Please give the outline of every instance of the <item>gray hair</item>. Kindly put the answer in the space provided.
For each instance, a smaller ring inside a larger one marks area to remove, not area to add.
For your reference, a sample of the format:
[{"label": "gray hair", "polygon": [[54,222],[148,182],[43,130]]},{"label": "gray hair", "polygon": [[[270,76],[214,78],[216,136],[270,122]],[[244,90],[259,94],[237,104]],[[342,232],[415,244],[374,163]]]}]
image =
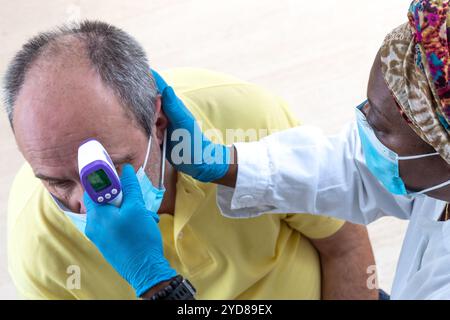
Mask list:
[{"label": "gray hair", "polygon": [[15,56],[10,63],[4,78],[4,95],[7,114],[13,131],[13,118],[14,106],[18,95],[24,83],[26,75],[35,62],[54,46],[68,46],[69,50],[73,49],[73,42],[63,41],[69,36],[81,42],[86,52],[87,57],[105,84],[112,89],[122,103],[126,111],[135,117],[141,127],[150,135],[155,114],[155,103],[158,92],[145,52],[139,43],[127,33],[109,24],[97,21],[86,21],[79,23],[60,27],[52,31],[41,33],[29,40]]}]

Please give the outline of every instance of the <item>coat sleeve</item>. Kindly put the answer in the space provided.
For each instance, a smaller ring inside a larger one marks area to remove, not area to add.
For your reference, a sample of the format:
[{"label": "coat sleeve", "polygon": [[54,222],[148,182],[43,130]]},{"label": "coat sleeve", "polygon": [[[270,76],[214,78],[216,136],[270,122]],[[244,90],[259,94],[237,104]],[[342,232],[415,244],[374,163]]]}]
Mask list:
[{"label": "coat sleeve", "polygon": [[231,218],[249,218],[256,217],[264,213],[283,213],[287,212],[325,215],[360,224],[368,224],[384,216],[393,216],[403,219],[410,219],[414,201],[413,197],[391,195],[369,171],[364,161],[356,124],[352,123],[336,136],[327,137],[317,128],[305,126],[298,127],[272,135],[258,142],[250,143],[236,144],[239,165],[236,189],[219,186],[218,191],[218,204],[224,216]]}]

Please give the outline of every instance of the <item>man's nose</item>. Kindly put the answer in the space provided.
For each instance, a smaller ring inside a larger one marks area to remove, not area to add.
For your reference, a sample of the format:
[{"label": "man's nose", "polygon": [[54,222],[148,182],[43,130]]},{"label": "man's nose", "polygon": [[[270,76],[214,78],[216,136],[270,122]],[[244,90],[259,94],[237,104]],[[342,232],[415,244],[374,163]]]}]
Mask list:
[{"label": "man's nose", "polygon": [[70,209],[77,213],[85,214],[86,212],[86,208],[84,204],[83,196],[84,190],[81,184],[79,184],[73,191],[73,192],[70,198],[71,199],[70,204]]},{"label": "man's nose", "polygon": [[80,208],[80,213],[82,214],[86,214],[87,211],[85,206],[84,204],[83,197],[81,197]]}]

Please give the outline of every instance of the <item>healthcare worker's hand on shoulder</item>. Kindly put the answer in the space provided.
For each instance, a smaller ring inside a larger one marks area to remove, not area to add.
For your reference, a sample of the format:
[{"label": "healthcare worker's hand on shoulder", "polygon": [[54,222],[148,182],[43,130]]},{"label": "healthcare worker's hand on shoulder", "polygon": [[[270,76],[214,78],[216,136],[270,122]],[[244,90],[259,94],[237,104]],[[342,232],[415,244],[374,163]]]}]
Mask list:
[{"label": "healthcare worker's hand on shoulder", "polygon": [[[164,112],[168,118],[170,123],[168,129],[168,138],[167,158],[176,169],[202,182],[214,182],[223,178],[228,173],[230,165],[230,156],[232,149],[220,144],[214,143],[203,134],[196,120],[190,111],[187,109],[182,100],[177,97],[174,91],[157,72],[152,71],[154,77],[156,81],[159,91],[162,95],[162,104]],[[190,139],[190,151],[187,157],[185,152],[181,157],[174,148],[178,143],[182,144],[187,132]]]},{"label": "healthcare worker's hand on shoulder", "polygon": [[151,212],[146,209],[139,184],[133,167],[129,165],[124,165],[122,172],[121,180],[124,197],[120,208],[110,205],[100,205],[91,200],[87,193],[84,194],[84,201],[87,211],[87,217],[86,236],[94,243],[105,258],[124,279],[135,289],[137,296],[141,296],[155,286],[176,276],[176,271],[172,269],[163,254],[163,247],[161,234],[157,224],[159,220],[157,214]]}]

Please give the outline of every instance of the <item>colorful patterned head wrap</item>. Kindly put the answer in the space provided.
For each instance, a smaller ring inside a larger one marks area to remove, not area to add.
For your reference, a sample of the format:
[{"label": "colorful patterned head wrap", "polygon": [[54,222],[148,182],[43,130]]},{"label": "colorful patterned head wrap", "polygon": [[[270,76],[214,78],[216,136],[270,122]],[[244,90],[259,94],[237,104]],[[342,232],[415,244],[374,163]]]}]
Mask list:
[{"label": "colorful patterned head wrap", "polygon": [[450,165],[450,53],[449,49],[450,25],[449,0],[414,0],[411,5],[408,15],[409,23],[400,26],[387,36],[381,48],[382,71],[387,84],[395,98],[403,114],[414,131],[426,142],[434,148]]}]

